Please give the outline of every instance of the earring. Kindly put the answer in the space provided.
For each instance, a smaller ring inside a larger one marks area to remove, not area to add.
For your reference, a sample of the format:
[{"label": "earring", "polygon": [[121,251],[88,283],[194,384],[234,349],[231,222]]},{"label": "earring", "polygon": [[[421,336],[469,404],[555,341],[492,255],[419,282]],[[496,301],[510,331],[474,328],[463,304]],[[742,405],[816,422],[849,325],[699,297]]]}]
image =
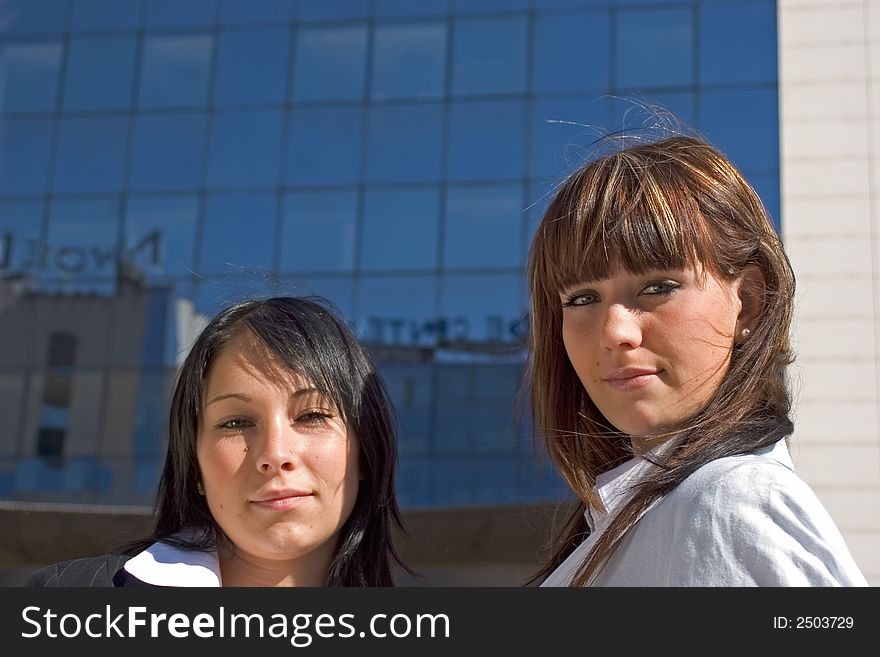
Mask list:
[{"label": "earring", "polygon": [[743,339],[747,338],[750,334],[751,332],[749,328],[745,328],[741,330],[741,335]]},{"label": "earring", "polygon": [[204,496],[205,492],[202,484],[201,481],[198,481],[196,486],[198,494]]}]

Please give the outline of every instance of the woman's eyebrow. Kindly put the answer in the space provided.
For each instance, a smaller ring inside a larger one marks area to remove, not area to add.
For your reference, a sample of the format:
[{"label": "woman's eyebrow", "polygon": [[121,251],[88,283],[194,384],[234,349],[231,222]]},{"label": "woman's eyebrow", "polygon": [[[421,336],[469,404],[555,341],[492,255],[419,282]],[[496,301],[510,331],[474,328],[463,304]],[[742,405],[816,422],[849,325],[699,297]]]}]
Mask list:
[{"label": "woman's eyebrow", "polygon": [[252,401],[251,397],[243,393],[225,393],[215,397],[206,403],[206,407],[214,403],[230,398],[238,399],[244,402],[248,402]]}]

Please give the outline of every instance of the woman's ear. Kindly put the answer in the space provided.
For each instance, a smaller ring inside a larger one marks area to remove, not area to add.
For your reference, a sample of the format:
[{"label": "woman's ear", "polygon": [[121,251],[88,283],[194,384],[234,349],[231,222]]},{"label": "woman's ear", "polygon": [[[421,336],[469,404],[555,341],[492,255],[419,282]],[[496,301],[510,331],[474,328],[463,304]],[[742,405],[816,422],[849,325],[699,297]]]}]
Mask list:
[{"label": "woman's ear", "polygon": [[741,309],[737,319],[737,338],[741,339],[747,337],[749,333],[753,332],[760,321],[764,311],[766,286],[765,278],[763,272],[759,266],[753,264],[745,267],[742,272],[738,292],[741,303]]}]

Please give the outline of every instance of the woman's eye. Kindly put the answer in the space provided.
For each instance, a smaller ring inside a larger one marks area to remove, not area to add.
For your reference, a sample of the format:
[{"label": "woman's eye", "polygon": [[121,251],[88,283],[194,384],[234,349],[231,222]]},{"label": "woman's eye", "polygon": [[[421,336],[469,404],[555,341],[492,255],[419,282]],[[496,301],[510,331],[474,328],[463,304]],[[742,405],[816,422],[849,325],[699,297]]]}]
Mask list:
[{"label": "woman's eye", "polygon": [[244,418],[231,418],[221,422],[216,425],[216,428],[226,431],[241,431],[251,426],[252,423],[248,420]]},{"label": "woman's eye", "polygon": [[563,307],[582,306],[589,305],[598,301],[598,295],[591,293],[586,293],[580,292],[570,295],[563,303]]},{"label": "woman's eye", "polygon": [[322,424],[333,418],[333,414],[328,411],[320,410],[311,410],[301,414],[296,417],[296,422],[301,424],[310,425],[317,425]]},{"label": "woman's eye", "polygon": [[680,287],[680,285],[673,281],[662,281],[649,284],[643,290],[643,294],[652,295],[665,295],[674,291]]}]

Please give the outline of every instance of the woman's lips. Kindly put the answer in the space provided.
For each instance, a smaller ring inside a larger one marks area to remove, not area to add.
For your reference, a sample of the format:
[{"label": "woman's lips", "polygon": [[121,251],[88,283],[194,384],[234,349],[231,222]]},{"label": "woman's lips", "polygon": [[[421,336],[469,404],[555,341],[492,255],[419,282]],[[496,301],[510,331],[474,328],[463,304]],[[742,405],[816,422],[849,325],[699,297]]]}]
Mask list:
[{"label": "woman's lips", "polygon": [[260,508],[268,510],[278,511],[282,511],[294,508],[311,497],[311,493],[294,492],[289,493],[282,493],[263,496],[259,499],[251,500],[251,503]]},{"label": "woman's lips", "polygon": [[621,391],[626,391],[638,389],[646,386],[653,382],[662,370],[649,369],[645,368],[632,368],[628,367],[615,370],[609,373],[605,380],[611,388]]}]

